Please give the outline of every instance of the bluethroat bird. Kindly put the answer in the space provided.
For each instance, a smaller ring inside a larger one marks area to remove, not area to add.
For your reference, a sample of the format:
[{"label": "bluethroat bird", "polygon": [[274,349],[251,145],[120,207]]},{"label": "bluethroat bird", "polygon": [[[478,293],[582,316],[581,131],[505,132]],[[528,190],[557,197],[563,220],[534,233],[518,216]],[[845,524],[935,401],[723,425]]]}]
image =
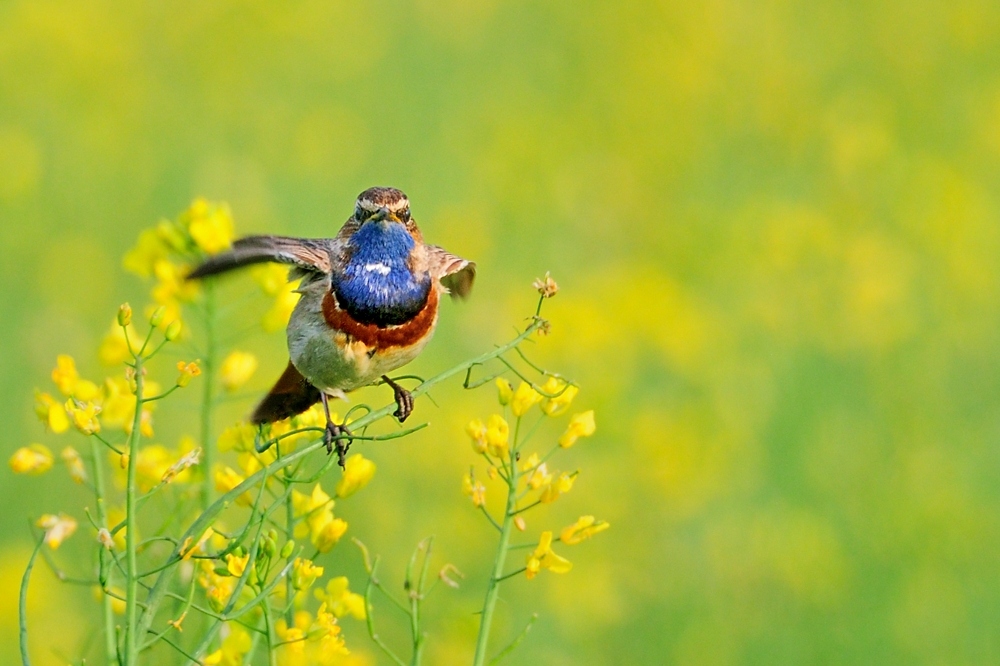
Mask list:
[{"label": "bluethroat bird", "polygon": [[351,433],[331,419],[328,399],[382,380],[393,389],[397,408],[394,414],[402,423],[412,412],[413,400],[410,394],[387,374],[413,360],[429,342],[436,327],[440,297],[446,293],[462,299],[470,293],[475,276],[475,264],[425,242],[411,214],[408,198],[398,189],[376,186],[359,194],[353,214],[333,239],[310,239],[276,236],[250,236],[235,241],[230,251],[213,256],[189,273],[189,279],[204,278],[256,263],[277,262],[293,265],[290,279],[301,278],[298,301],[286,329],[290,361],[285,371],[252,413],[251,422],[258,425],[292,417],[322,400],[327,422],[324,439],[329,454],[335,444],[342,467]]}]

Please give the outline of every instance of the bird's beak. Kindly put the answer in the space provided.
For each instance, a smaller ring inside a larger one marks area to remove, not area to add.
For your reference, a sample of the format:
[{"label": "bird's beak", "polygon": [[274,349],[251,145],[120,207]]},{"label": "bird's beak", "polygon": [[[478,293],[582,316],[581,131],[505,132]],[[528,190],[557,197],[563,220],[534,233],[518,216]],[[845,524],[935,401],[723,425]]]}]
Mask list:
[{"label": "bird's beak", "polygon": [[380,222],[393,219],[393,217],[390,212],[388,208],[383,206],[379,210],[368,217],[366,221],[373,221]]}]

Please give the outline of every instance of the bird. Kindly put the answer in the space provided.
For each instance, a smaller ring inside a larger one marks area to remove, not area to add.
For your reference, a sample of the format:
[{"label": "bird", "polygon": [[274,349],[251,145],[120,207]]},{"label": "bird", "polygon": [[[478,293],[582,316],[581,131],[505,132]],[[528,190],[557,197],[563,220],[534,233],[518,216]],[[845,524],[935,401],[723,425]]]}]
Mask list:
[{"label": "bird", "polygon": [[209,257],[188,274],[188,279],[199,280],[254,264],[275,261],[293,266],[288,279],[302,279],[296,291],[301,295],[287,324],[288,367],[251,414],[250,422],[259,426],[295,416],[322,401],[326,419],[324,442],[329,455],[336,448],[342,468],[352,433],[331,418],[329,399],[380,381],[392,388],[397,408],[393,415],[402,423],[413,412],[413,396],[387,374],[412,361],[426,346],[435,332],[442,295],[463,300],[470,294],[476,274],[476,264],[425,241],[410,211],[410,200],[401,190],[390,187],[371,187],[357,197],[354,210],[335,237],[314,239],[271,235],[255,235],[237,239],[227,251]]}]

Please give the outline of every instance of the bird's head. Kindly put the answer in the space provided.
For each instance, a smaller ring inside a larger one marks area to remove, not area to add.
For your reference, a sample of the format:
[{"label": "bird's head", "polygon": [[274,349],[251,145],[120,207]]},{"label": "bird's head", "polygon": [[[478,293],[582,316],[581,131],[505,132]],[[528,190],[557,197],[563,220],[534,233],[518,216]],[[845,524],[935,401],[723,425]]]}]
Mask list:
[{"label": "bird's head", "polygon": [[359,226],[371,221],[390,223],[395,222],[409,227],[411,223],[409,200],[403,192],[397,189],[389,187],[373,187],[364,191],[358,196],[355,208],[354,217]]}]

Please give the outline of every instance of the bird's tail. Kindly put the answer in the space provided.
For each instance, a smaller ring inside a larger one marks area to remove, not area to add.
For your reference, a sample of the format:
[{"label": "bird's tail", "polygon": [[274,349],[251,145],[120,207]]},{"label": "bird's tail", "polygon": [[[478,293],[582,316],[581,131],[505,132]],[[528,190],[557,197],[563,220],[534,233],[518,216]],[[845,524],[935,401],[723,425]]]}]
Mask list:
[{"label": "bird's tail", "polygon": [[288,366],[270,391],[257,406],[251,416],[251,423],[256,424],[269,423],[285,419],[305,411],[321,399],[320,391],[309,383],[290,361]]}]

